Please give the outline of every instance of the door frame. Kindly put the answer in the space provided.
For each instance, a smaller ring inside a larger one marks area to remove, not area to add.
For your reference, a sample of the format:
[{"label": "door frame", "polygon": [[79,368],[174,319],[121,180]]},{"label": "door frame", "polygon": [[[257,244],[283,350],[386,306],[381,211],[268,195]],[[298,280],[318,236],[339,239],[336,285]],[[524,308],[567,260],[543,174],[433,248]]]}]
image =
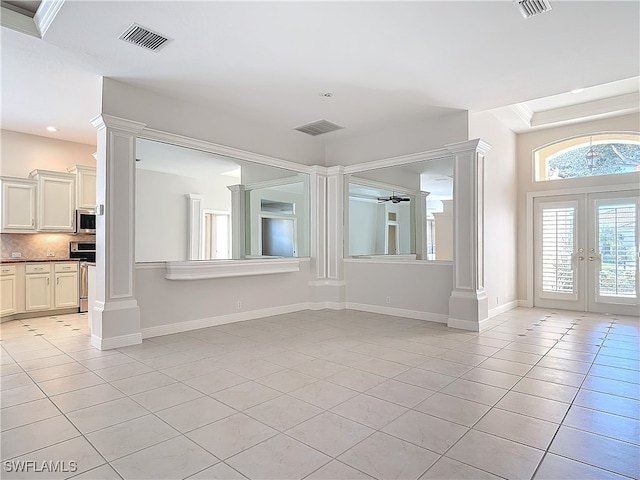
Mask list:
[{"label": "door frame", "polygon": [[527,192],[526,197],[526,229],[525,233],[526,251],[525,273],[526,287],[526,298],[524,302],[520,302],[520,306],[533,308],[534,304],[535,267],[534,236],[535,216],[534,199],[542,197],[560,196],[564,195],[583,194],[631,191],[638,191],[638,187],[634,183],[623,184],[607,185],[561,189]]}]

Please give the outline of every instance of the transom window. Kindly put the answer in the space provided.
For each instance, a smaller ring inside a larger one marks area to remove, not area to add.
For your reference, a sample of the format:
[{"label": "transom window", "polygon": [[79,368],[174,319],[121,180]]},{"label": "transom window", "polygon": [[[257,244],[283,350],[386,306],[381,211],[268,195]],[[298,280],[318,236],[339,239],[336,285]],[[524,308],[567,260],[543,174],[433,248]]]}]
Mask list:
[{"label": "transom window", "polygon": [[640,171],[640,133],[599,133],[567,139],[542,147],[534,152],[535,172],[535,181],[543,181],[627,173],[631,172]]}]

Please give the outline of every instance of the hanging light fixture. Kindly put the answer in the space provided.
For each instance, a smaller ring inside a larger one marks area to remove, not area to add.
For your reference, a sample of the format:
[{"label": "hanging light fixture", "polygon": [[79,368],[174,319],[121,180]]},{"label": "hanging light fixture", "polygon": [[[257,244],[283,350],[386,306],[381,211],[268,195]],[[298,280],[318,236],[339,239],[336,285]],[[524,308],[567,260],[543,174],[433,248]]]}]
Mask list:
[{"label": "hanging light fixture", "polygon": [[600,155],[593,149],[592,141],[592,137],[590,135],[590,145],[589,149],[585,155],[586,165],[590,172],[591,173],[592,173],[595,166],[595,162],[596,158]]}]

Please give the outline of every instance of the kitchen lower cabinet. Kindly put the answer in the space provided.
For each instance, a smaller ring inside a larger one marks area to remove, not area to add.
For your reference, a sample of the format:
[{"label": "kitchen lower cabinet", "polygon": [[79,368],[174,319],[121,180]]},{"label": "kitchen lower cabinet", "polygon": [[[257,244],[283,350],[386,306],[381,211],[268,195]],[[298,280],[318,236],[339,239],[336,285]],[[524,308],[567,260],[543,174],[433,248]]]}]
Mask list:
[{"label": "kitchen lower cabinet", "polygon": [[17,278],[15,265],[8,265],[0,267],[0,316],[10,315],[17,312]]},{"label": "kitchen lower cabinet", "polygon": [[51,309],[51,263],[39,263],[37,264],[27,264],[25,268],[25,310],[29,311],[46,310]]},{"label": "kitchen lower cabinet", "polygon": [[76,262],[67,264],[54,264],[54,297],[53,308],[72,308],[78,306],[78,300],[79,296],[78,291],[78,264]]},{"label": "kitchen lower cabinet", "polygon": [[78,307],[78,262],[61,263],[51,262],[52,263],[43,262],[41,263],[27,264],[25,268],[25,312],[72,308]]}]

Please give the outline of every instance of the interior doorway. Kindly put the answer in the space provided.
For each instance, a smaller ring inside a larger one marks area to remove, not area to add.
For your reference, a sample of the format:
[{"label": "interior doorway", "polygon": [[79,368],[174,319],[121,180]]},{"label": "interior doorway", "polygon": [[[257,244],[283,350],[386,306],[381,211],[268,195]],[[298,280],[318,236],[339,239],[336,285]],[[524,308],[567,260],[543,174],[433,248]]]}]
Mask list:
[{"label": "interior doorway", "polygon": [[220,212],[205,210],[203,212],[203,259],[230,259],[230,214],[226,212]]}]

